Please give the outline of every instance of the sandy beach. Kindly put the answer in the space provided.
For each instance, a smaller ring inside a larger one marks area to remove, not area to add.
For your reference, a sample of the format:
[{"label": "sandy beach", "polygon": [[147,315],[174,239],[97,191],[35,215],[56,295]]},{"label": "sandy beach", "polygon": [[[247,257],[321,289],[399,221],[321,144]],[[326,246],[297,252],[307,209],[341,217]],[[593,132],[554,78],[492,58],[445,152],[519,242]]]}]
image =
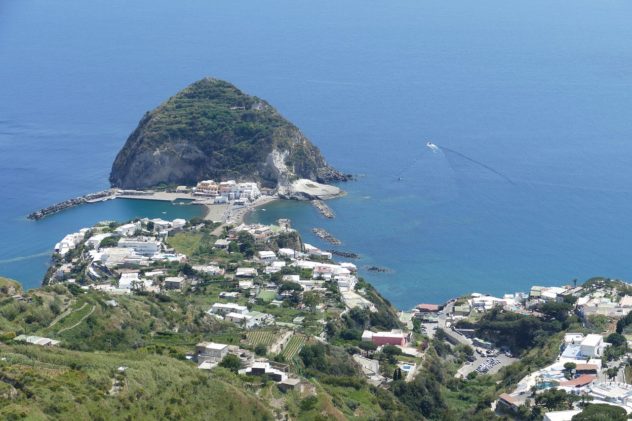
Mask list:
[{"label": "sandy beach", "polygon": [[276,196],[262,196],[257,199],[253,202],[243,207],[235,209],[232,208],[228,210],[227,219],[224,221],[228,224],[237,225],[242,224],[244,220],[246,215],[257,207],[259,207],[280,199]]},{"label": "sandy beach", "polygon": [[208,220],[216,222],[224,222],[226,218],[226,214],[231,205],[227,204],[204,204],[206,211],[206,215],[204,216],[204,220]]}]

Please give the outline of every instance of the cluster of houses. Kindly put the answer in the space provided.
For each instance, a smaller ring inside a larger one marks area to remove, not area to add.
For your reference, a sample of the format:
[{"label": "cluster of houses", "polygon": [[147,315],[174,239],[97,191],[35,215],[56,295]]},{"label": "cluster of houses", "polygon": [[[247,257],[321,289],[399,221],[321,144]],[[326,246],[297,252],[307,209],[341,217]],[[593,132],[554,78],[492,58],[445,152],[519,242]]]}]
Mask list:
[{"label": "cluster of houses", "polygon": [[585,316],[600,315],[612,318],[620,318],[626,316],[632,309],[632,296],[626,295],[620,297],[615,291],[605,290],[596,290],[578,298],[576,305],[579,312]]},{"label": "cluster of houses", "polygon": [[193,191],[193,195],[200,196],[209,197],[213,198],[215,203],[226,203],[236,201],[253,201],[262,195],[256,182],[244,182],[238,183],[234,180],[230,180],[221,182],[217,182],[213,180],[199,181]]},{"label": "cluster of houses", "polygon": [[[298,275],[284,275],[283,280],[297,283],[306,291],[326,291],[325,282],[335,282],[346,304],[350,308],[358,307],[367,308],[371,311],[376,311],[375,306],[368,300],[355,291],[355,287],[358,281],[356,264],[347,262],[337,263],[326,262],[332,258],[332,254],[309,244],[304,244],[303,251],[290,248],[281,248],[276,251],[264,250],[257,252],[256,261],[263,265],[263,273],[270,274],[279,272],[286,267],[293,267],[309,270],[311,274],[311,279],[303,279]],[[294,232],[287,220],[279,220],[279,225],[243,224],[230,230],[226,239],[220,239],[215,242],[215,247],[222,248],[228,248],[230,242],[237,240],[239,232],[247,232],[254,238],[257,245],[264,245],[271,239],[283,233]],[[239,278],[256,277],[258,271],[254,268],[238,268],[235,276]]]},{"label": "cluster of houses", "polygon": [[334,282],[338,288],[345,304],[349,308],[365,308],[373,312],[377,311],[374,305],[354,289],[358,283],[357,268],[353,263],[345,262],[338,263],[324,262],[320,259],[316,260],[310,258],[324,258],[331,259],[331,254],[305,243],[305,252],[286,248],[279,249],[277,253],[269,251],[259,255],[259,259],[267,265],[266,272],[271,273],[276,272],[286,265],[285,259],[291,261],[287,265],[311,271],[311,279],[303,279],[298,275],[285,275],[283,280],[300,284],[304,291],[325,291],[325,282]]},{"label": "cluster of houses", "polygon": [[[119,226],[111,230],[107,224],[100,224],[91,229],[83,229],[78,232],[65,237],[56,250],[62,257],[71,249],[84,243],[85,249],[83,255],[68,263],[59,263],[52,272],[51,281],[56,282],[63,281],[74,282],[73,269],[80,259],[88,263],[85,275],[93,283],[92,287],[114,293],[128,293],[134,290],[158,291],[157,278],[164,279],[164,271],[137,270],[139,266],[148,268],[153,262],[186,262],[186,256],[175,252],[166,245],[165,239],[170,232],[179,231],[185,226],[186,221],[182,219],[167,221],[157,218],[155,219],[144,219]],[[185,279],[175,278],[165,278],[162,288],[180,290],[185,284]],[[109,280],[113,278],[118,279],[118,285],[111,285]]]},{"label": "cluster of houses", "polygon": [[82,228],[79,232],[73,233],[67,235],[59,242],[54,246],[54,251],[62,256],[66,255],[70,251],[76,248],[84,239],[86,235],[91,229],[86,228]]},{"label": "cluster of houses", "polygon": [[[523,314],[540,315],[537,310],[538,305],[548,302],[563,302],[566,296],[573,296],[576,300],[575,307],[580,314],[585,316],[600,315],[616,318],[625,316],[632,308],[632,296],[625,296],[621,297],[614,291],[599,289],[589,292],[582,287],[569,286],[555,287],[533,286],[528,293],[518,292],[497,297],[478,293],[473,293],[466,297],[454,300],[449,316],[456,320],[470,316],[474,312],[484,312],[496,307],[509,311]],[[414,317],[423,318],[430,317],[440,311],[444,307],[434,304],[419,304],[412,312]]]},{"label": "cluster of houses", "polygon": [[[446,305],[420,304],[412,311],[412,316],[422,320],[443,323],[442,327],[452,327],[452,329],[443,329],[449,338],[457,337],[455,343],[464,343],[463,338],[472,336],[474,332],[454,327],[453,322],[483,312],[496,308],[521,314],[544,316],[537,311],[542,304],[554,302],[574,303],[573,310],[581,317],[600,315],[616,320],[627,315],[632,309],[632,296],[628,295],[629,285],[622,283],[597,282],[587,286],[570,286],[557,287],[533,286],[528,293],[519,292],[498,297],[476,293],[450,301]],[[599,334],[567,333],[561,346],[559,356],[554,363],[524,377],[513,392],[502,394],[498,400],[496,405],[511,411],[515,411],[528,400],[535,389],[537,393],[554,387],[573,394],[590,397],[594,403],[606,403],[624,408],[628,413],[632,413],[632,385],[607,380],[606,371],[608,367],[602,365],[602,358],[607,347],[612,346]],[[569,420],[581,410],[557,411],[545,414],[544,420]],[[483,351],[493,349],[493,344],[473,337],[472,345]]]},{"label": "cluster of houses", "polygon": [[[514,411],[525,402],[533,390],[539,392],[552,388],[563,390],[571,394],[592,398],[591,403],[605,403],[622,407],[630,414],[632,410],[632,385],[611,381],[604,380],[605,376],[601,358],[605,350],[610,344],[604,341],[603,335],[596,334],[566,333],[559,356],[554,363],[535,372],[530,374],[519,382],[516,389],[511,393],[502,394],[497,403],[508,410]],[[558,413],[554,412],[549,415],[549,419],[570,420],[574,414],[580,413],[580,409]]]}]

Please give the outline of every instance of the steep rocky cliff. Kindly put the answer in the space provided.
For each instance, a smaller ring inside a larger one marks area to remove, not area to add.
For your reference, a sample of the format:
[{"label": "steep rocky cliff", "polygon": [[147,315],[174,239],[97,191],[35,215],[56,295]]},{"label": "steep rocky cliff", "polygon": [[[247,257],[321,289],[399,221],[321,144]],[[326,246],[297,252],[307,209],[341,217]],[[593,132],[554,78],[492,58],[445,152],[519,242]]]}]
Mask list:
[{"label": "steep rocky cliff", "polygon": [[115,159],[110,176],[112,187],[129,188],[145,188],[165,184],[183,184],[192,185],[203,179],[225,180],[230,179],[258,181],[267,186],[287,185],[298,177],[324,182],[342,180],[349,178],[328,165],[316,147],[292,124],[284,118],[268,103],[256,97],[247,95],[228,82],[210,78],[205,78],[189,86],[144,116]]}]

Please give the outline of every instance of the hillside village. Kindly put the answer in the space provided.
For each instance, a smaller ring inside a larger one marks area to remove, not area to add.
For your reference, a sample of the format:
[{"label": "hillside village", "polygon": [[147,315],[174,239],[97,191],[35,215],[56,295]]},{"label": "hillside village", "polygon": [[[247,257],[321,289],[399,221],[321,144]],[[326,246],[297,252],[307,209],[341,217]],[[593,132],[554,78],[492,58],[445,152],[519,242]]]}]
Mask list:
[{"label": "hillside village", "polygon": [[[25,343],[29,346],[82,349],[124,348],[128,345],[164,349],[204,373],[228,369],[247,382],[260,378],[261,385],[275,384],[280,403],[273,409],[277,417],[300,418],[314,408],[287,410],[289,396],[322,398],[322,384],[328,384],[327,395],[341,393],[343,383],[355,390],[386,390],[401,403],[386,405],[400,415],[419,410],[428,419],[445,419],[445,399],[466,399],[462,391],[472,389],[467,398],[477,403],[473,414],[520,419],[568,420],[581,412],[583,402],[600,403],[632,412],[632,380],[626,332],[632,301],[632,287],[624,282],[599,279],[563,287],[533,286],[529,292],[507,294],[501,297],[474,293],[439,304],[420,304],[410,312],[398,312],[358,275],[354,263],[333,261],[332,253],[303,242],[288,220],[279,220],[276,225],[223,225],[199,219],[169,221],[145,218],[125,223],[104,222],[65,236],[58,244],[45,283],[50,288],[67,287],[73,298],[63,295],[12,294],[4,304],[35,305],[37,301],[57,306],[54,319],[32,321],[33,329],[16,329],[12,337],[5,322],[2,335],[13,343]],[[435,396],[430,407],[406,399],[413,390],[439,381],[448,386],[446,397]],[[114,318],[140,311],[148,305],[152,308],[147,321],[126,319],[132,331],[121,336]],[[335,404],[336,411],[359,416],[364,412],[351,401]],[[94,324],[112,330],[104,337],[86,325]],[[371,410],[374,415],[385,413],[381,403]],[[364,380],[356,385],[355,375]],[[123,388],[122,374],[117,387]]]},{"label": "hillside village", "polygon": [[[632,286],[622,281],[594,279],[581,286],[550,287],[533,286],[528,293],[515,293],[497,297],[475,293],[450,301],[444,305],[420,304],[412,313],[423,321],[421,329],[432,337],[438,330],[452,344],[466,344],[472,346],[476,352],[457,370],[456,377],[471,378],[481,374],[495,373],[519,360],[520,346],[514,342],[501,345],[498,336],[500,330],[481,330],[479,322],[493,313],[521,315],[547,320],[568,320],[576,316],[578,332],[570,329],[560,331],[559,341],[552,343],[557,351],[549,364],[534,370],[520,380],[506,393],[502,393],[494,405],[498,412],[525,419],[529,410],[556,393],[557,403],[548,408],[563,407],[560,411],[535,411],[546,420],[570,420],[582,411],[580,404],[587,401],[622,408],[628,414],[632,413],[632,379],[630,343],[623,334],[632,317],[626,317],[632,309]],[[485,339],[475,336],[483,332],[490,336]]]}]

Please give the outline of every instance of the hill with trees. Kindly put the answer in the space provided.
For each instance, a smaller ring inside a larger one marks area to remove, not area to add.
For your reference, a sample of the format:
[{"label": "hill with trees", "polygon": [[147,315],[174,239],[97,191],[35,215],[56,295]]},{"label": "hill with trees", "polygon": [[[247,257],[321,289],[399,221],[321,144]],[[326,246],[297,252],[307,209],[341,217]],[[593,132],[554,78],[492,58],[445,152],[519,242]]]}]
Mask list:
[{"label": "hill with trees", "polygon": [[152,111],[145,114],[115,159],[111,170],[110,181],[113,187],[128,188],[146,188],[155,186],[181,184],[192,185],[203,179],[257,181],[270,187],[289,183],[299,178],[323,182],[349,178],[328,165],[318,149],[291,123],[282,116],[266,101],[246,94],[230,83],[212,78],[205,78],[185,88]]}]

